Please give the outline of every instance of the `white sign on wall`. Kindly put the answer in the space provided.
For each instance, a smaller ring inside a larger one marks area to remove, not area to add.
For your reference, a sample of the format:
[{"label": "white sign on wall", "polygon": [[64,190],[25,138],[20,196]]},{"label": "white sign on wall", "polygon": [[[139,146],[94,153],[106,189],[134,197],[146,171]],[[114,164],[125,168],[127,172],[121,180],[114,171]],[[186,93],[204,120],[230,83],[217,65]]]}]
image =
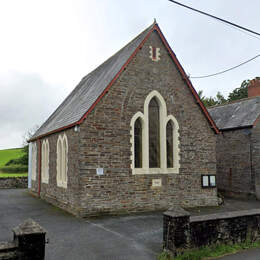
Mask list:
[{"label": "white sign on wall", "polygon": [[96,170],[96,174],[99,175],[103,175],[104,173],[104,169],[102,168],[97,168]]}]

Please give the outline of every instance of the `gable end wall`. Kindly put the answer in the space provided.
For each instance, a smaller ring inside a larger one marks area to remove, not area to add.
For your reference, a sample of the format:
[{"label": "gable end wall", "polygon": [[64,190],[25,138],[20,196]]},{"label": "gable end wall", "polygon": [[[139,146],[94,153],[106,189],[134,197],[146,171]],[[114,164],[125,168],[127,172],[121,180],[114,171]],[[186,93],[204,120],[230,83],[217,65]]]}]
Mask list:
[{"label": "gable end wall", "polygon": [[[117,80],[106,95],[102,98],[80,127],[79,167],[80,181],[80,207],[82,216],[92,214],[166,209],[173,205],[196,206],[217,205],[217,189],[201,189],[201,174],[216,174],[216,155],[215,150],[216,136],[209,123],[188,87],[177,70],[168,52],[162,43],[157,33],[153,32],[144,45]],[[166,102],[168,115],[173,115],[178,121],[180,128],[180,174],[161,174],[133,175],[130,167],[131,163],[130,124],[133,115],[140,110],[143,114],[144,100],[152,90],[156,90],[162,95]],[[160,60],[156,63],[149,58],[150,46],[160,47]],[[162,186],[158,188],[152,187],[152,179],[162,179]],[[96,176],[96,168],[104,168],[104,176]]]}]

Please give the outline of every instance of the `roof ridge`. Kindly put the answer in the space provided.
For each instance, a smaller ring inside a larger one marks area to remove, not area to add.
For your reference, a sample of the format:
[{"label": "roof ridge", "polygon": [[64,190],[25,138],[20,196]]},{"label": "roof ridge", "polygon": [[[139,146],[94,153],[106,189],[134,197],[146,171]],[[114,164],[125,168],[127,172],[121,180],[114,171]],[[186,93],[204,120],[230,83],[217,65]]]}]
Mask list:
[{"label": "roof ridge", "polygon": [[82,78],[78,85],[74,89],[51,115],[42,125],[29,141],[33,141],[44,137],[45,136],[65,130],[83,122],[89,113],[94,109],[96,105],[110,88],[135,56],[149,37],[153,30],[157,32],[163,43],[169,53],[179,72],[182,76],[195,99],[202,110],[213,130],[218,134],[219,132],[218,128],[205,107],[199,98],[197,93],[187,75],[160,29],[155,19],[154,23],[140,33],[131,41],[95,69]]},{"label": "roof ridge", "polygon": [[228,102],[221,104],[214,105],[207,108],[208,110],[211,109],[225,106],[234,104],[235,103],[243,102],[244,101],[248,101],[248,100],[260,98],[260,96],[257,96],[253,97],[249,97],[236,100]]},{"label": "roof ridge", "polygon": [[120,49],[118,51],[108,58],[94,69],[82,78],[82,80],[83,80],[89,76],[89,75],[97,70],[103,65],[109,61],[124,49],[128,46],[132,44],[137,38],[138,40],[138,37],[147,31],[147,32],[151,30],[149,29],[153,29],[151,28],[157,23],[155,23],[151,24],[148,28],[144,29],[141,33],[139,33],[136,37],[126,44]]}]

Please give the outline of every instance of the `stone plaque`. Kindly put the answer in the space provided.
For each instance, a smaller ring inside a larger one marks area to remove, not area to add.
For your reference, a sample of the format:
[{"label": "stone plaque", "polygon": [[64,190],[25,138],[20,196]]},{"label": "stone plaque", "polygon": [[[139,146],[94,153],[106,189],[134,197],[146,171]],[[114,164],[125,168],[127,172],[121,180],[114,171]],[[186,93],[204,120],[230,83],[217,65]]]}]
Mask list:
[{"label": "stone plaque", "polygon": [[162,179],[153,179],[152,182],[152,186],[155,187],[161,187],[162,185]]}]

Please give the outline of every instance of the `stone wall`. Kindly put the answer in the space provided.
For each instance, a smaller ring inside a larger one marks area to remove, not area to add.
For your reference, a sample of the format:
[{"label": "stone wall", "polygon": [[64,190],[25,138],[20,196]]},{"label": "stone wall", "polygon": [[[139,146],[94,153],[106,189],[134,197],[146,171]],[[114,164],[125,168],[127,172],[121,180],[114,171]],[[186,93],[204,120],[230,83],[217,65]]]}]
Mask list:
[{"label": "stone wall", "polygon": [[17,178],[12,177],[9,177],[5,178],[0,178],[0,189],[5,189],[22,188],[27,188],[28,186],[28,178],[26,177],[15,177]]},{"label": "stone wall", "polygon": [[[44,139],[48,139],[49,143],[49,179],[48,184],[44,183],[40,180],[40,197],[55,205],[64,209],[76,215],[78,214],[79,195],[79,168],[78,170],[79,162],[78,164],[79,150],[78,146],[79,140],[79,133],[74,131],[73,129],[69,129],[59,133],[55,133],[41,140],[42,143]],[[57,186],[57,143],[59,135],[63,135],[65,133],[68,140],[68,169],[67,173],[68,177],[68,183],[67,188]],[[39,194],[39,175],[38,162],[37,164],[37,172],[36,181],[32,180],[32,192]],[[38,156],[40,147],[37,142]]]},{"label": "stone wall", "polygon": [[260,199],[260,122],[259,120],[252,130],[251,141],[251,145],[252,165],[252,182],[255,188],[255,191],[257,199]]},{"label": "stone wall", "polygon": [[[209,123],[205,117],[188,87],[185,83],[156,32],[153,32],[147,41],[103,98],[99,102],[80,127],[80,188],[80,201],[81,215],[104,213],[116,213],[134,211],[164,210],[174,205],[195,206],[217,205],[217,189],[201,189],[201,174],[216,174],[216,155],[215,150],[216,136]],[[145,99],[152,90],[157,90],[163,97],[166,102],[168,115],[173,115],[179,123],[180,149],[180,169],[179,174],[154,174],[132,175],[131,164],[130,123],[132,118],[138,111],[143,112]],[[149,57],[150,45],[160,47],[160,62],[153,62]],[[152,187],[152,179],[162,179],[162,187]],[[104,168],[104,176],[97,176],[96,168]]]},{"label": "stone wall", "polygon": [[[153,32],[150,37],[119,77],[111,88],[100,101],[80,126],[80,132],[75,132],[71,129],[48,136],[50,149],[49,184],[40,183],[40,196],[54,204],[80,216],[103,214],[111,214],[141,211],[164,210],[174,205],[193,206],[209,206],[217,205],[217,188],[201,189],[201,174],[216,174],[216,135],[211,126],[169,55],[168,51],[162,43],[157,33]],[[132,175],[131,164],[130,122],[134,114],[139,111],[143,112],[145,98],[152,90],[157,90],[163,97],[166,103],[168,115],[173,115],[179,123],[180,159],[180,169],[179,174],[156,174]],[[68,138],[69,153],[68,166],[68,185],[67,189],[57,187],[56,176],[56,163],[57,157],[56,152],[58,135],[65,132]],[[150,59],[150,45],[160,47],[160,61],[155,62]],[[32,181],[32,191],[39,193],[39,182],[37,173],[36,181]],[[152,179],[161,179],[162,183],[161,187],[152,187]],[[104,168],[104,175],[97,177],[96,168]]]},{"label": "stone wall", "polygon": [[0,260],[44,260],[45,256],[45,239],[46,231],[34,221],[29,219],[17,227],[13,229],[14,236],[14,240],[11,242],[0,242]]},{"label": "stone wall", "polygon": [[219,190],[224,192],[227,195],[232,196],[243,197],[254,196],[255,193],[254,176],[252,172],[251,157],[251,129],[246,128],[244,129],[239,129],[227,131],[223,131],[219,136],[218,134],[217,143],[217,186]]},{"label": "stone wall", "polygon": [[194,216],[190,217],[190,214],[186,211],[178,209],[175,209],[164,213],[163,238],[163,243],[164,249],[169,250],[175,255],[177,255],[185,251],[185,250],[195,248],[217,244],[230,244],[239,243],[247,241],[252,241],[260,240],[260,209],[245,210],[232,212],[198,216]]}]

